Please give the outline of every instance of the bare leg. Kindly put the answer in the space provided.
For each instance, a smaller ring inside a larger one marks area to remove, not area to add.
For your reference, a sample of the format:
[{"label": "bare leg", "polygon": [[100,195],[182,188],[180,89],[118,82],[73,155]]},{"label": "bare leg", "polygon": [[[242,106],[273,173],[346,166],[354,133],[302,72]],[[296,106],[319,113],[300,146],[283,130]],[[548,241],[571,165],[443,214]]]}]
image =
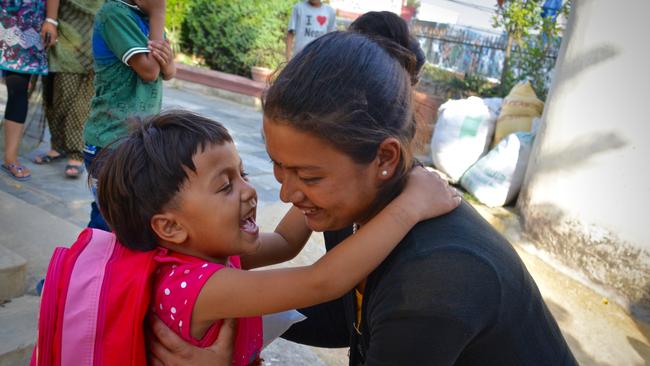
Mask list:
[{"label": "bare leg", "polygon": [[[18,155],[19,147],[22,137],[24,128],[24,124],[19,123],[9,120],[5,120],[4,127],[5,150],[4,161],[4,165],[17,164],[18,162]],[[30,172],[26,167],[25,169],[17,174],[17,177],[21,177],[28,176]]]}]

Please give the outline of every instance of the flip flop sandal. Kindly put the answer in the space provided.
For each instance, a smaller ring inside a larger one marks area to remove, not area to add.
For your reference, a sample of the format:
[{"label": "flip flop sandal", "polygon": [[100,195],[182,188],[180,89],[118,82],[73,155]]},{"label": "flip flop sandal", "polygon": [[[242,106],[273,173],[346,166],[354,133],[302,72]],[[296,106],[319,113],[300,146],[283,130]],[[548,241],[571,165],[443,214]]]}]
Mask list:
[{"label": "flip flop sandal", "polygon": [[[22,175],[26,169],[27,168],[19,164],[2,164],[2,169],[11,177],[16,180],[21,181],[25,181],[30,179],[32,174],[28,173],[26,174],[28,175]],[[17,175],[20,174],[21,176]]]},{"label": "flip flop sandal", "polygon": [[56,156],[52,156],[45,153],[46,154],[37,155],[33,160],[33,162],[40,165],[41,164],[49,164],[61,159],[65,158],[65,154],[60,154]]},{"label": "flip flop sandal", "polygon": [[79,165],[67,164],[64,172],[66,177],[75,179],[80,177],[83,173],[84,171],[84,167],[83,165]]}]

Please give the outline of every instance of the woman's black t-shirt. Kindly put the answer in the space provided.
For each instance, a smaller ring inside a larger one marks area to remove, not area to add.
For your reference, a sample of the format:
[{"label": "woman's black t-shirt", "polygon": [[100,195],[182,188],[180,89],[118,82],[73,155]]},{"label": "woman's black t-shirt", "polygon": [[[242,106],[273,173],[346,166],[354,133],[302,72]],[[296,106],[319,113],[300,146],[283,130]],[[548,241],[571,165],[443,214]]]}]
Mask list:
[{"label": "woman's black t-shirt", "polygon": [[[284,338],[301,343],[323,347],[350,347],[350,365],[578,365],[543,299],[536,285],[511,245],[498,233],[466,202],[447,215],[422,222],[415,226],[383,263],[367,278],[363,300],[360,332],[353,327],[356,318],[354,290],[338,300],[301,310],[308,318],[285,333]],[[328,250],[351,234],[350,228],[341,231],[324,233]]]}]

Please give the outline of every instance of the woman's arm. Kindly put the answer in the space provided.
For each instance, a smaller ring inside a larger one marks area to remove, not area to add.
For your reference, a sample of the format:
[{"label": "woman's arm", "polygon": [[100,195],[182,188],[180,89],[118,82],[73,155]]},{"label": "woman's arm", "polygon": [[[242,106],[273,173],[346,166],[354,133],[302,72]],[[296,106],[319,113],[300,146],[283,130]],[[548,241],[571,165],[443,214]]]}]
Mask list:
[{"label": "woman's arm", "polygon": [[458,206],[460,199],[452,189],[437,174],[428,172],[422,168],[417,168],[412,173],[404,191],[356,233],[334,248],[311,266],[261,271],[244,271],[226,268],[215,273],[205,284],[199,296],[193,312],[193,322],[206,322],[224,318],[252,316],[308,306],[337,298],[355,286],[386,258],[391,251],[418,221],[446,213]]}]

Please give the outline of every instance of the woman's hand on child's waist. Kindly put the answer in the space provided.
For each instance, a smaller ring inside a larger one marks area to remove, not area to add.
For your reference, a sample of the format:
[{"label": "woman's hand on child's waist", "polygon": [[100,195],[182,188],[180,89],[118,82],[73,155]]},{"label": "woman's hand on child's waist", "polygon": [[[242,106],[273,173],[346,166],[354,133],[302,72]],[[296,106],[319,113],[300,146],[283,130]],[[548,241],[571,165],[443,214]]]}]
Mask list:
[{"label": "woman's hand on child's waist", "polygon": [[200,366],[204,365],[217,366],[223,365],[228,366],[232,365],[232,356],[236,331],[236,319],[226,319],[221,326],[218,338],[212,345],[206,348],[202,348],[196,347],[186,342],[177,335],[170,329],[156,316],[152,315],[149,322],[150,330],[148,337],[148,343],[149,365],[158,366],[166,366],[187,365]]}]

